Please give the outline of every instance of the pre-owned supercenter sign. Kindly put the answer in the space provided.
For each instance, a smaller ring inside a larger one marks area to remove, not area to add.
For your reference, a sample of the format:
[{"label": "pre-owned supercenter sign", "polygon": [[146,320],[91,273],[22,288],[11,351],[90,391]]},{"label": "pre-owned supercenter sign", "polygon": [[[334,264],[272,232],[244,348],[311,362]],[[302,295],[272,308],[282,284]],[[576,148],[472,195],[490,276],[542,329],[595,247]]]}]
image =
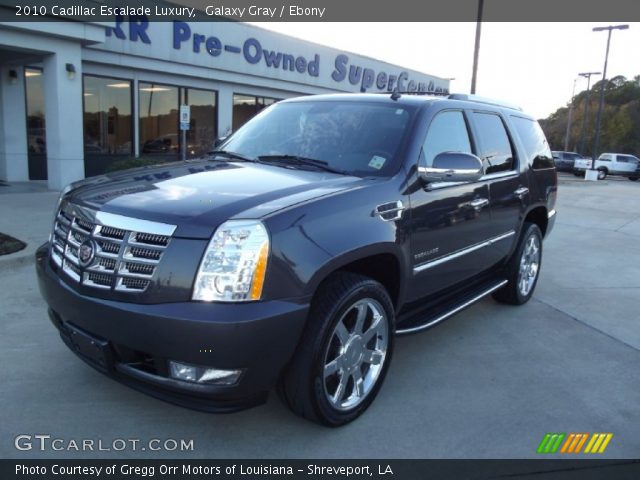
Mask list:
[{"label": "pre-owned supercenter sign", "polygon": [[[244,39],[227,42],[220,35],[205,31],[207,24],[190,23],[179,21],[173,21],[171,29],[170,47],[175,51],[211,58],[210,66],[216,66],[216,61],[230,55],[242,62],[268,69],[278,70],[304,76],[310,79],[322,77],[323,83],[332,83],[337,88],[352,90],[356,88],[363,92],[370,91],[401,91],[442,92],[445,88],[432,80],[416,79],[408,71],[377,68],[360,64],[345,53],[336,53],[329,59],[327,54],[315,53],[300,55],[289,49],[289,45],[295,47],[295,42],[288,42],[287,48],[275,48],[253,36]],[[148,44],[152,43],[150,24],[144,17],[130,17],[127,23],[123,17],[119,17],[114,26],[107,29],[107,37],[116,37],[117,39]]]}]

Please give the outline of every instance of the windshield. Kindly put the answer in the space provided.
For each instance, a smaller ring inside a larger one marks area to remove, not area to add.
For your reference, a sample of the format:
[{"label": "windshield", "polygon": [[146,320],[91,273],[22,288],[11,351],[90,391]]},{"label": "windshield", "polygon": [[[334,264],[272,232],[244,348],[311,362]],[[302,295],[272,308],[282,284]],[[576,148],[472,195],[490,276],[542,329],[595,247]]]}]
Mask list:
[{"label": "windshield", "polygon": [[414,112],[406,107],[361,102],[305,101],[277,104],[263,111],[242,127],[227,141],[220,148],[227,151],[258,159],[263,156],[265,161],[275,161],[296,168],[311,168],[309,164],[295,163],[295,157],[318,160],[336,170],[359,176],[386,176],[395,172],[395,159]]}]

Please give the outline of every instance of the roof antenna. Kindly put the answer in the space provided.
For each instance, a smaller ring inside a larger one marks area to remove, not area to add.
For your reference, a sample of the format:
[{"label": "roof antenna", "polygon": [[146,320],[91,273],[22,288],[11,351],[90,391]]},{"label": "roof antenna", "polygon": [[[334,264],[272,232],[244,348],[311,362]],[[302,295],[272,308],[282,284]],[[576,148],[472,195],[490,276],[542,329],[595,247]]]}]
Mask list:
[{"label": "roof antenna", "polygon": [[397,85],[396,87],[393,91],[390,98],[395,101],[396,101],[401,98],[401,94],[398,90]]}]

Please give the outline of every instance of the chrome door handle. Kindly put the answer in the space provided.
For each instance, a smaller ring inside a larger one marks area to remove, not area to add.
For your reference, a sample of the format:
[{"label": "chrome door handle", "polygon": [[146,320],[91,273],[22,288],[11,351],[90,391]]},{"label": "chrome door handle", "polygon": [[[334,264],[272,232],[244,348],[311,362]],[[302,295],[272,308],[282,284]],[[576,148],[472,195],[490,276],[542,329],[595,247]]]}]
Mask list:
[{"label": "chrome door handle", "polygon": [[489,205],[489,200],[485,198],[479,198],[469,202],[469,206],[470,206],[476,210],[479,210],[488,205]]},{"label": "chrome door handle", "polygon": [[527,194],[529,193],[529,189],[526,187],[520,187],[514,191],[514,195],[518,198],[522,198]]}]

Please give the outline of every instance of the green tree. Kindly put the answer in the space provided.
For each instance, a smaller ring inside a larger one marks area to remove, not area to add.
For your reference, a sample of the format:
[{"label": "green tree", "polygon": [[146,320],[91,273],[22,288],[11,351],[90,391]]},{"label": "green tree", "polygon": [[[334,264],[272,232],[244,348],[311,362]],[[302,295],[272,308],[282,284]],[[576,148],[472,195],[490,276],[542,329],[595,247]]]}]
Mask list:
[{"label": "green tree", "polygon": [[[603,112],[599,154],[605,151],[636,154],[640,154],[640,75],[636,75],[632,80],[628,80],[623,76],[619,75],[605,81],[605,104]],[[582,155],[591,156],[594,138],[595,118],[597,112],[600,89],[603,84],[602,80],[594,84],[591,92],[587,118],[585,119],[586,101],[586,90],[579,92],[574,98],[574,105],[572,125],[569,144],[570,150],[581,150]],[[569,105],[560,108],[546,118],[539,121],[553,150],[563,150],[568,118]],[[584,147],[580,149],[580,141],[585,120],[584,136]]]}]

